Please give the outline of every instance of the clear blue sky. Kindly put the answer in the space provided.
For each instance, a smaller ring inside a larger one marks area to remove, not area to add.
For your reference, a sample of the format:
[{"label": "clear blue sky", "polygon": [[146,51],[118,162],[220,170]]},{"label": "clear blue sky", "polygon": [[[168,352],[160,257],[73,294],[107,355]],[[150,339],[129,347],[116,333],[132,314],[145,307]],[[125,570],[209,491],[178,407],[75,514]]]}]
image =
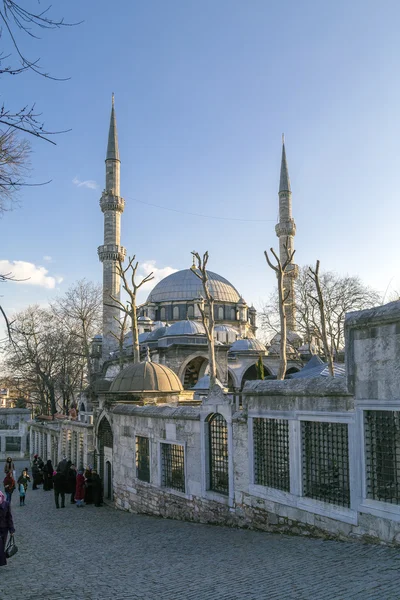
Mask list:
[{"label": "clear blue sky", "polygon": [[[25,189],[20,195],[21,207],[0,219],[0,261],[25,261],[49,271],[37,280],[43,284],[2,284],[2,303],[9,312],[33,302],[46,303],[81,277],[101,282],[102,269],[97,257],[97,246],[102,243],[103,221],[98,202],[104,183],[104,165],[112,91],[115,95],[121,159],[121,190],[127,204],[122,219],[122,244],[142,262],[155,261],[155,269],[181,269],[191,266],[191,249],[210,252],[209,268],[230,280],[249,302],[259,306],[276,284],[274,275],[267,267],[262,251],[278,244],[274,229],[278,207],[278,188],[282,135],[284,131],[293,195],[293,211],[297,226],[296,261],[300,266],[320,259],[323,269],[357,275],[383,293],[391,281],[390,289],[400,289],[398,214],[400,71],[399,32],[400,4],[394,0],[281,1],[255,0],[133,0],[122,2],[72,0],[55,3],[51,13],[83,24],[60,31],[45,32],[41,40],[19,39],[32,59],[40,56],[45,69],[58,76],[72,76],[68,82],[48,81],[31,74],[2,79],[1,100],[11,107],[35,102],[49,128],[72,130],[57,137],[57,147],[34,140],[31,182],[53,180],[48,186]],[[175,209],[237,219],[253,219],[257,222],[200,218],[147,206],[134,200]],[[74,182],[97,182],[97,190]]]}]

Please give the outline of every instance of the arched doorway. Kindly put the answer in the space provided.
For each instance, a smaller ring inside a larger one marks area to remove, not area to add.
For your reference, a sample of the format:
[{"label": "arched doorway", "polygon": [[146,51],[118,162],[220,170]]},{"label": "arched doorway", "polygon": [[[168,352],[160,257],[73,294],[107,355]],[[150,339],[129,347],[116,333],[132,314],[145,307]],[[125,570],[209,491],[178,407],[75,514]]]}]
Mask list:
[{"label": "arched doorway", "polygon": [[184,372],[183,381],[183,385],[184,389],[191,389],[197,383],[198,379],[202,376],[205,369],[203,369],[204,363],[209,362],[204,357],[198,356],[193,359],[187,364]]},{"label": "arched doorway", "polygon": [[103,481],[103,485],[104,497],[109,500],[112,500],[113,495],[112,472],[113,440],[113,434],[111,426],[107,418],[104,415],[98,427],[98,440],[99,474]]},{"label": "arched doorway", "polygon": [[[241,386],[241,390],[242,390],[244,386],[246,381],[251,381],[259,379],[256,367],[256,364],[253,364],[246,370],[242,378]],[[270,376],[272,374],[271,373],[264,363],[264,377]]]},{"label": "arched doorway", "polygon": [[285,378],[289,375],[299,372],[299,369],[295,367],[292,367],[288,369],[285,374]]}]

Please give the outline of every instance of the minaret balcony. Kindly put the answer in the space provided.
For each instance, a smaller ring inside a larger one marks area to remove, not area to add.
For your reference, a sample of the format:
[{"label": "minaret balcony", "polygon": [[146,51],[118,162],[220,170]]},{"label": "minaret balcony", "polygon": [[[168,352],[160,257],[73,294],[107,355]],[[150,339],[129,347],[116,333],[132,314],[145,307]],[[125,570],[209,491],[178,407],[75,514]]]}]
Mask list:
[{"label": "minaret balcony", "polygon": [[112,193],[112,191],[104,191],[101,197],[99,202],[101,209],[103,213],[107,211],[117,211],[122,213],[124,210],[125,202],[123,198]]},{"label": "minaret balcony", "polygon": [[296,225],[294,221],[294,219],[288,219],[287,221],[279,222],[275,227],[276,235],[279,237],[286,236],[294,236],[296,233]]},{"label": "minaret balcony", "polygon": [[99,260],[102,262],[106,260],[118,261],[119,260],[124,261],[126,254],[126,249],[121,246],[113,244],[106,244],[98,247],[98,252]]}]

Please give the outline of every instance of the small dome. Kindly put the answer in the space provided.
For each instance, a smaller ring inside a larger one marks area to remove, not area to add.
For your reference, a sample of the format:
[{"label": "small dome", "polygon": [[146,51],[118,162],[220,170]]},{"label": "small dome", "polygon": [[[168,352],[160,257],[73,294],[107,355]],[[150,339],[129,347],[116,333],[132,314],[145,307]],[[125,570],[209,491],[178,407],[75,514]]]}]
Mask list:
[{"label": "small dome", "polygon": [[[292,331],[288,331],[286,337],[288,343],[295,347],[300,347],[303,343],[303,338],[296,332]],[[277,344],[279,345],[281,337],[280,333],[276,333],[278,334],[275,334],[271,341],[271,345]]]},{"label": "small dome", "polygon": [[139,322],[143,322],[152,323],[152,319],[148,318],[150,317],[144,316],[139,316],[137,320]]},{"label": "small dome", "polygon": [[[204,375],[204,376],[200,378],[197,382],[194,387],[190,388],[193,390],[203,390],[209,389],[210,385],[210,376],[208,375]],[[220,386],[222,388],[224,387],[221,382],[217,379],[216,380],[216,384]]]},{"label": "small dome", "polygon": [[110,387],[110,393],[121,393],[150,391],[157,392],[179,392],[183,390],[182,385],[177,375],[170,369],[163,365],[147,361],[131,365],[122,370],[115,378]]},{"label": "small dome", "polygon": [[146,342],[157,341],[157,340],[165,335],[168,335],[167,331],[171,328],[169,327],[163,326],[165,327],[160,327],[147,334]]},{"label": "small dome", "polygon": [[102,335],[100,334],[96,334],[93,339],[98,340],[102,340]]},{"label": "small dome", "polygon": [[266,348],[258,339],[254,338],[243,338],[245,339],[240,339],[233,343],[230,348],[230,352],[266,352]]},{"label": "small dome", "polygon": [[[125,335],[124,340],[124,349],[133,345],[133,340],[132,331],[130,331]],[[147,338],[150,334],[150,332],[145,332],[140,334],[139,334],[138,338],[139,344],[144,343],[147,339]]]},{"label": "small dome", "polygon": [[162,321],[154,321],[153,326],[153,330],[156,329],[167,326],[166,325],[166,323]]},{"label": "small dome", "polygon": [[169,336],[188,335],[205,335],[205,329],[202,323],[194,321],[188,320],[182,320],[184,321],[179,321],[168,327],[166,333],[164,333],[163,337]]}]

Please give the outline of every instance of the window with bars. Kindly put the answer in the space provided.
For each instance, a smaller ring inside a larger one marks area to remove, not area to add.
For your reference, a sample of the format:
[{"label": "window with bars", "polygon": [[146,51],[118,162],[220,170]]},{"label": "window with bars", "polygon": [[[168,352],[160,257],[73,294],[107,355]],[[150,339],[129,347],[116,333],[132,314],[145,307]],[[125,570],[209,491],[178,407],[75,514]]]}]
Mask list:
[{"label": "window with bars", "polygon": [[365,452],[367,497],[373,499],[393,504],[400,504],[400,411],[365,411],[364,415],[365,433]]},{"label": "window with bars", "polygon": [[254,418],[253,423],[254,468],[254,484],[265,486],[290,492],[289,443],[289,429],[288,420],[284,419]]},{"label": "window with bars", "polygon": [[72,437],[73,453],[71,457],[71,459],[72,463],[76,465],[78,460],[78,433],[74,431],[73,433],[72,431]]},{"label": "window with bars", "polygon": [[150,461],[149,442],[149,438],[141,436],[136,436],[136,475],[139,480],[147,482],[150,482]]},{"label": "window with bars", "polygon": [[226,420],[221,414],[216,413],[209,416],[207,420],[208,424],[209,458],[209,489],[213,491],[225,494],[229,494],[228,447],[228,432]]},{"label": "window with bars", "polygon": [[303,421],[301,425],[302,431],[302,454],[303,496],[346,507],[350,507],[349,461],[348,442],[348,424],[334,423]]},{"label": "window with bars", "polygon": [[174,444],[161,443],[161,480],[162,486],[176,490],[185,493],[185,480],[184,457],[184,448],[182,445]]},{"label": "window with bars", "polygon": [[21,437],[17,437],[15,436],[13,437],[6,437],[5,440],[5,451],[8,452],[14,452],[21,451]]},{"label": "window with bars", "polygon": [[77,460],[77,465],[75,465],[79,468],[83,468],[84,464],[84,437],[83,433],[79,433],[79,454]]}]

